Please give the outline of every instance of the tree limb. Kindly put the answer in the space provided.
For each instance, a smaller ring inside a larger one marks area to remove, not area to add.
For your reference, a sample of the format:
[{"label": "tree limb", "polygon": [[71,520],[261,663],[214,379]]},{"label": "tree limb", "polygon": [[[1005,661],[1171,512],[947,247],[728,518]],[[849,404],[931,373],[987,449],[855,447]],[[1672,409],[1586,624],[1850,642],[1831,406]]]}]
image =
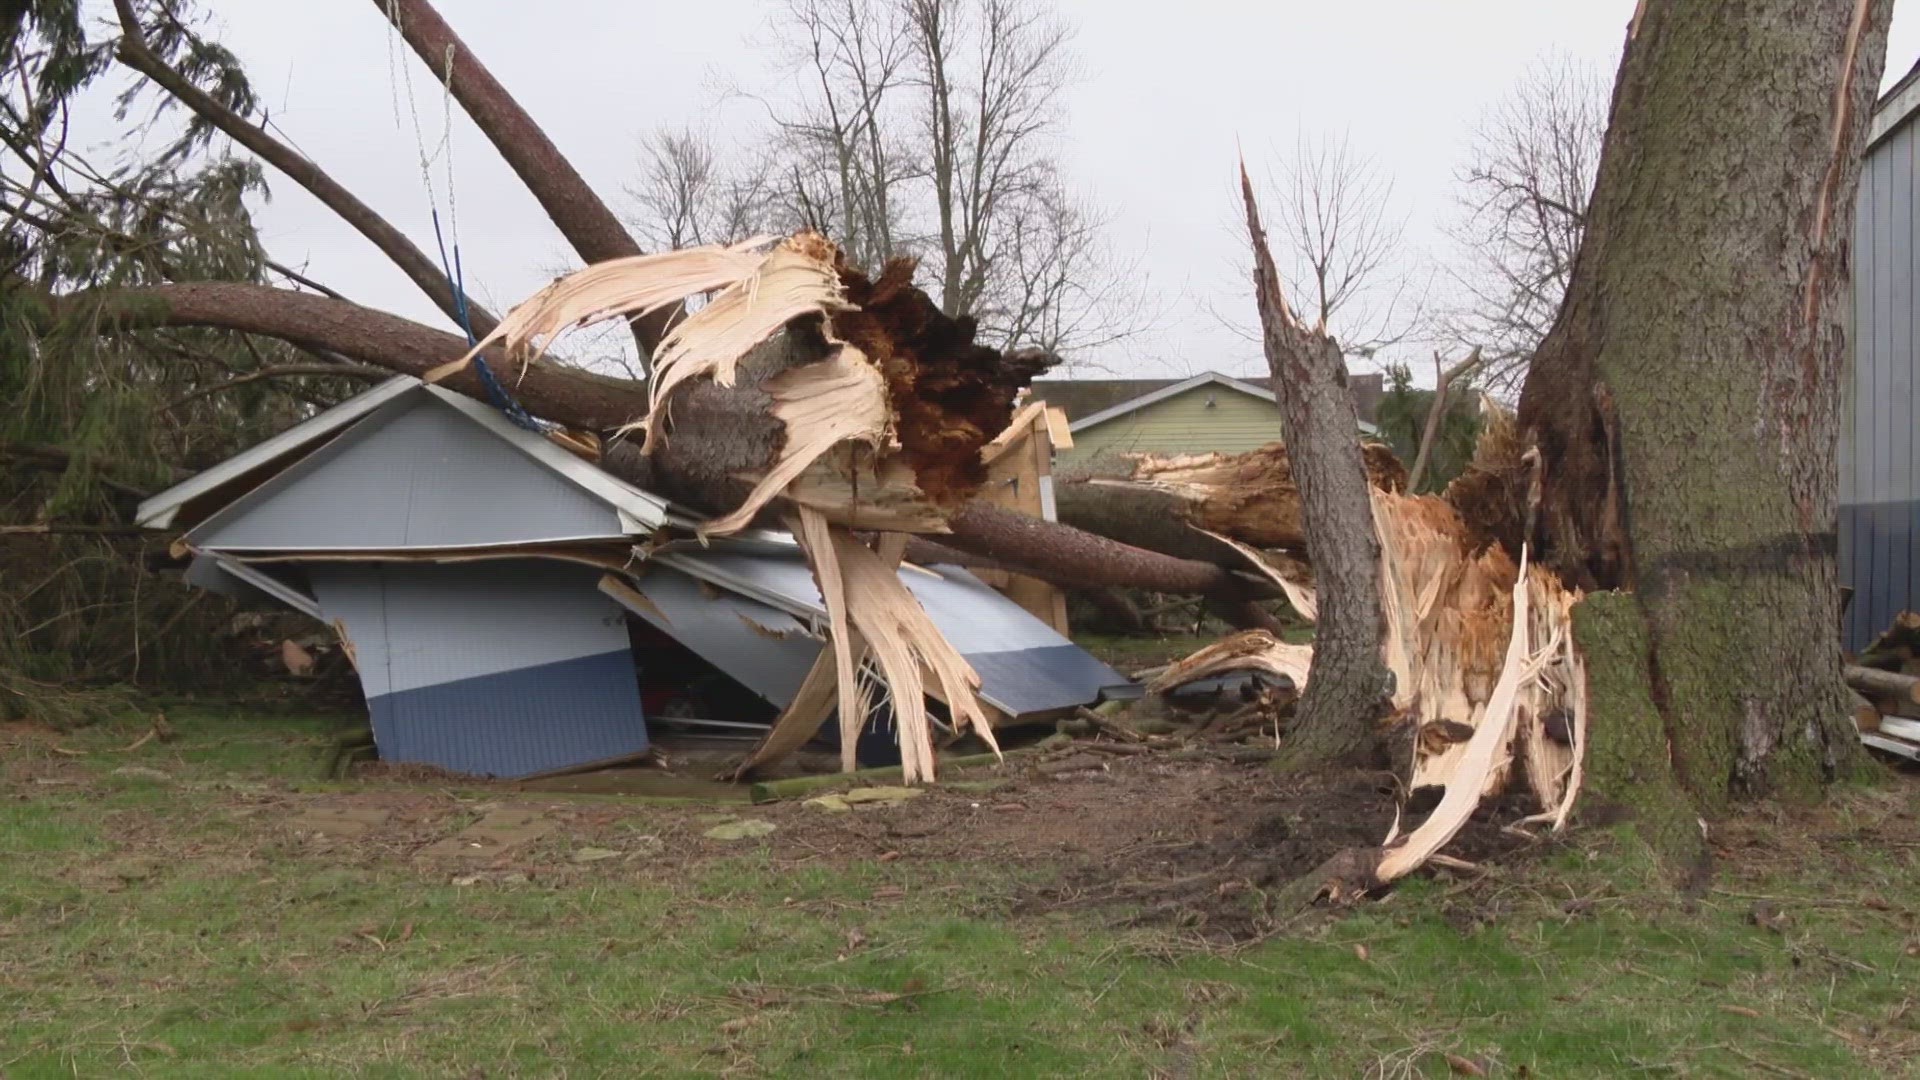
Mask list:
[{"label": "tree limb", "polygon": [[394,373],[382,367],[350,363],[344,364],[288,364],[265,367],[236,376],[218,383],[196,389],[175,399],[163,406],[161,411],[170,411],[189,402],[227,389],[265,379],[306,376],[340,376],[378,381],[393,377]]},{"label": "tree limb", "polygon": [[[325,350],[398,373],[419,376],[466,352],[465,339],[385,312],[299,291],[242,283],[187,283],[134,288],[103,288],[44,300],[38,309],[47,326],[60,319],[91,318],[102,332],[185,326],[220,328],[277,338],[305,348]],[[992,561],[1000,567],[1072,587],[1123,586],[1170,593],[1190,593],[1230,600],[1278,596],[1273,586],[1214,564],[1147,551],[1059,524],[974,501],[953,512],[943,544]],[[498,354],[489,358],[503,375],[511,374],[517,395],[531,413],[582,429],[606,431],[648,414],[647,385],[537,360],[520,367]],[[609,448],[601,467],[628,481],[648,487],[658,466],[623,442]],[[485,391],[470,369],[449,378],[444,385],[485,401]]]},{"label": "tree limb", "polygon": [[[122,64],[148,78],[178,101],[313,194],[323,204],[368,239],[412,280],[447,316],[459,324],[461,317],[454,286],[445,273],[401,232],[308,159],[220,103],[160,59],[150,48],[130,0],[113,0],[123,33],[115,54]],[[484,336],[498,323],[493,315],[469,301],[465,307],[475,335]]]},{"label": "tree limb", "polygon": [[[142,287],[94,289],[44,300],[43,314],[48,324],[62,318],[92,318],[103,332],[164,327],[202,326],[257,334],[418,377],[466,352],[465,337],[435,329],[393,314],[305,292],[245,283],[198,282]],[[537,360],[523,365],[496,351],[487,355],[532,413],[579,428],[600,431],[619,427],[648,413],[645,384]],[[443,385],[486,401],[485,391],[470,369],[449,377]]]},{"label": "tree limb", "polygon": [[1434,394],[1413,465],[1409,471],[1406,491],[1416,493],[1430,459],[1431,451],[1447,406],[1448,393],[1452,384],[1478,367],[1482,357],[1482,350],[1477,345],[1466,358],[1438,375]]},{"label": "tree limb", "polygon": [[[373,0],[376,6],[441,82],[537,200],[579,257],[588,264],[642,255],[642,250],[610,209],[523,108],[459,38],[428,0]],[[678,309],[677,305],[631,324],[644,367]]]}]

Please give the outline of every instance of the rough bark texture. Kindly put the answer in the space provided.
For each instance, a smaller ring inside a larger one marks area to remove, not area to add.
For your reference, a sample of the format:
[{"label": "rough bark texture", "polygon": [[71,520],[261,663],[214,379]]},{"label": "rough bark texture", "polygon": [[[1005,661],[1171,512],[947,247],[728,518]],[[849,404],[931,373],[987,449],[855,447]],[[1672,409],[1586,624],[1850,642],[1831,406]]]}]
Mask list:
[{"label": "rough bark texture", "polygon": [[[1584,242],[1561,316],[1536,358],[1522,397],[1520,422],[1543,451],[1545,490],[1538,536],[1544,561],[1581,586],[1630,589],[1641,626],[1589,619],[1593,633],[1644,635],[1645,652],[1582,636],[1588,648],[1638,668],[1601,684],[1594,720],[1595,787],[1636,788],[1641,778],[1609,764],[1645,761],[1651,748],[1618,741],[1669,742],[1678,780],[1709,809],[1732,797],[1811,788],[1858,756],[1831,628],[1839,603],[1835,574],[1837,408],[1844,356],[1842,313],[1861,136],[1881,73],[1891,2],[1868,0],[1753,0],[1735,5],[1646,0],[1623,61]],[[1641,706],[1605,687],[1648,686],[1660,726],[1637,722]]]},{"label": "rough bark texture", "polygon": [[1201,595],[1229,600],[1276,597],[1278,590],[1209,562],[1179,558],[1127,545],[1094,534],[976,501],[961,508],[950,517],[951,534],[940,537],[940,543],[989,560],[992,568],[1007,569],[1036,576],[1068,588],[1120,587],[1167,593]]},{"label": "rough bark texture", "polygon": [[[198,282],[133,288],[91,290],[49,302],[50,317],[93,319],[104,330],[184,326],[214,327],[264,335],[418,377],[466,352],[466,339],[382,311],[318,295],[247,283]],[[597,430],[618,427],[645,415],[647,406],[644,384],[544,362],[532,363],[522,378],[518,363],[493,354],[493,367],[512,382],[524,403],[533,413],[574,427]],[[447,379],[444,385],[484,400],[485,392],[469,370]]]},{"label": "rough bark texture", "polygon": [[[377,8],[392,21],[405,40],[491,142],[543,208],[578,256],[588,264],[644,253],[610,209],[500,82],[472,53],[427,0],[373,0]],[[634,335],[644,358],[652,355],[676,309],[669,309],[633,323]]]},{"label": "rough bark texture", "polygon": [[1340,347],[1322,330],[1303,327],[1288,309],[1257,211],[1250,181],[1242,170],[1242,186],[1255,262],[1253,280],[1273,387],[1289,442],[1289,471],[1298,490],[1318,590],[1319,611],[1311,672],[1284,755],[1275,762],[1283,768],[1311,767],[1350,757],[1371,745],[1376,711],[1389,691],[1389,677],[1381,655],[1384,625],[1379,580],[1380,546],[1374,527],[1367,475]]}]

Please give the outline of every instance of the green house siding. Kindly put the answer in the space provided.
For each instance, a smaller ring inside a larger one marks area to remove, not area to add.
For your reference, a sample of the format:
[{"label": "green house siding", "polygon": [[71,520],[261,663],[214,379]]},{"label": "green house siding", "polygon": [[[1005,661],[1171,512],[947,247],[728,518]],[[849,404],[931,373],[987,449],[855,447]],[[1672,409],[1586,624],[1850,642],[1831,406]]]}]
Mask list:
[{"label": "green house siding", "polygon": [[1247,451],[1281,438],[1281,421],[1277,408],[1271,403],[1221,385],[1202,385],[1170,398],[1073,433],[1074,446],[1056,457],[1056,471],[1061,471],[1105,453],[1138,452],[1168,454]]}]

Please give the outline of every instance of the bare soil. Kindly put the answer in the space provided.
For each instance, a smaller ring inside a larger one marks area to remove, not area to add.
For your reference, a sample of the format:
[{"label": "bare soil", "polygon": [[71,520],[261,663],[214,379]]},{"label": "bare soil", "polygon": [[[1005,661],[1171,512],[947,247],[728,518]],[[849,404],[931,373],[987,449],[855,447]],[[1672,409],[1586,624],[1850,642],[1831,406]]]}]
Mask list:
[{"label": "bare soil", "polygon": [[[585,873],[675,874],[759,850],[778,867],[909,862],[990,866],[1008,891],[984,894],[998,914],[1033,917],[1065,912],[1109,926],[1167,925],[1221,944],[1256,938],[1280,925],[1270,894],[1344,850],[1379,844],[1393,823],[1393,777],[1364,771],[1284,780],[1262,764],[1153,754],[1123,756],[1086,751],[1064,758],[1090,767],[1048,775],[1031,766],[961,773],[908,799],[833,812],[799,799],[749,806],[735,787],[728,800],[562,794],[468,780],[443,788],[431,777],[394,779],[389,770],[372,770],[354,791],[249,793],[240,798],[294,842],[346,858],[407,858],[427,873],[567,882]],[[1448,852],[1473,861],[1508,857],[1527,843],[1500,831],[1497,811],[1491,820],[1476,820]],[[755,819],[775,826],[764,836],[725,840],[708,835],[716,826]],[[484,837],[484,846],[459,840],[505,815],[530,823],[525,832]]]}]

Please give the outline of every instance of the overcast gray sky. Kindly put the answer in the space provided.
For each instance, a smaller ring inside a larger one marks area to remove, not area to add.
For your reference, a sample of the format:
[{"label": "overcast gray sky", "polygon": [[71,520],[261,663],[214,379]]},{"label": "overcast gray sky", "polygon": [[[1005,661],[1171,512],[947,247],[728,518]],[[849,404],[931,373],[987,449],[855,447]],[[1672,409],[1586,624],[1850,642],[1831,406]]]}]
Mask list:
[{"label": "overcast gray sky", "polygon": [[[1275,165],[1302,133],[1342,135],[1377,162],[1409,224],[1402,269],[1420,273],[1449,257],[1441,226],[1453,210],[1457,173],[1477,118],[1538,61],[1569,63],[1610,79],[1634,0],[1349,0],[1343,2],[1189,0],[1172,6],[1120,0],[1063,0],[1085,76],[1065,101],[1068,140],[1061,153],[1071,179],[1114,212],[1112,240],[1121,253],[1136,255],[1166,307],[1159,328],[1096,359],[1117,375],[1181,375],[1208,369],[1245,374],[1263,368],[1257,347],[1222,322],[1253,319],[1231,196],[1237,145],[1257,174]],[[706,0],[686,5],[623,0],[440,0],[439,9],[596,187],[613,198],[633,172],[638,135],[663,124],[711,125],[723,140],[742,115],[718,105],[716,77],[761,84],[772,75],[753,42],[781,0]],[[277,125],[298,147],[426,246],[433,239],[403,82],[400,120],[395,124],[391,34],[372,3],[290,3],[285,0],[204,0],[220,19],[220,38],[243,58]],[[560,238],[477,131],[456,114],[451,141],[459,238],[470,291],[500,311],[537,290],[569,256]],[[273,253],[362,301],[444,326],[436,311],[376,251],[291,183],[277,177],[262,222]],[[1920,2],[1897,6],[1887,71],[1903,74],[1920,51]],[[438,139],[443,103],[436,83],[402,46],[428,141]]]}]

